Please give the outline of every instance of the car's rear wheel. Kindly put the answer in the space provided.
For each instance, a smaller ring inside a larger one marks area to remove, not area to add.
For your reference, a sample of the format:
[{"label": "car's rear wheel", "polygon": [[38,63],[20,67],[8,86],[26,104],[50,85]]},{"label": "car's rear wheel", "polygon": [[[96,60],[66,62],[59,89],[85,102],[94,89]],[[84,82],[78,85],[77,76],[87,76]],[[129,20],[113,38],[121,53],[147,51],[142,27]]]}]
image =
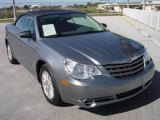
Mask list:
[{"label": "car's rear wheel", "polygon": [[52,104],[58,106],[56,105],[60,105],[62,102],[59,92],[59,91],[56,84],[53,76],[50,69],[49,68],[45,63],[41,68],[40,73],[41,86],[45,97],[46,97],[47,101]]},{"label": "car's rear wheel", "polygon": [[18,64],[18,62],[16,58],[14,58],[13,53],[9,44],[7,43],[6,47],[7,49],[7,54],[9,62],[13,64]]}]

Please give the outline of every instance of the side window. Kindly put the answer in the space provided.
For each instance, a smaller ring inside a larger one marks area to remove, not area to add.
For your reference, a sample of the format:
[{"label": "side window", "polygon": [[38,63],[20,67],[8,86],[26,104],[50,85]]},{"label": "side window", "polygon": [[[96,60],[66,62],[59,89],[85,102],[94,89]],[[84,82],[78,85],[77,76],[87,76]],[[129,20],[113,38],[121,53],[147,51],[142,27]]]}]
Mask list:
[{"label": "side window", "polygon": [[22,30],[22,21],[24,20],[25,16],[25,15],[21,17],[17,20],[17,21],[15,26],[19,29]]},{"label": "side window", "polygon": [[28,15],[25,15],[21,17],[16,23],[16,27],[22,31],[31,31],[32,35],[33,34],[35,29],[34,28],[34,21],[33,17]]},{"label": "side window", "polygon": [[72,19],[67,20],[68,23],[74,23],[74,20]]},{"label": "side window", "polygon": [[94,26],[91,22],[86,19],[88,18],[82,17],[74,17],[73,19],[76,24],[89,27],[93,27]]}]

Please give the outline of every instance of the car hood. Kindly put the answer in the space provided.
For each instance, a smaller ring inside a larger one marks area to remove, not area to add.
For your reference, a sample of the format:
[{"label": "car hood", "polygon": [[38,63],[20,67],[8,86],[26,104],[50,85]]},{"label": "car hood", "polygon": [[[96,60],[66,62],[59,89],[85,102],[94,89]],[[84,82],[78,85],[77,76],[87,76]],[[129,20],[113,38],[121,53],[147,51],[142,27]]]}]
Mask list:
[{"label": "car hood", "polygon": [[43,43],[60,54],[65,57],[81,63],[90,64],[103,65],[120,62],[125,60],[127,61],[131,58],[139,55],[143,53],[144,51],[144,46],[139,43],[116,34],[109,32],[102,32],[100,33],[86,34],[73,36],[69,36],[53,38],[47,38],[41,41],[43,42]]}]

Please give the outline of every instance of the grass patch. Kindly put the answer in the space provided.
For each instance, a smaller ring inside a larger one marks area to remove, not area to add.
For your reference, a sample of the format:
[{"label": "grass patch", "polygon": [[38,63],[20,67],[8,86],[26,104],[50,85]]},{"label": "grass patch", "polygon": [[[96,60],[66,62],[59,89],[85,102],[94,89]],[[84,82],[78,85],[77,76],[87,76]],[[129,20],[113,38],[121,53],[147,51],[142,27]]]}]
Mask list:
[{"label": "grass patch", "polygon": [[123,16],[123,13],[88,13],[88,15],[93,16]]},{"label": "grass patch", "polygon": [[88,6],[87,8],[86,6],[82,12],[88,13],[92,13],[96,12],[97,6]]},{"label": "grass patch", "polygon": [[2,19],[4,20],[0,20],[0,23],[13,23],[15,21],[12,19]]}]

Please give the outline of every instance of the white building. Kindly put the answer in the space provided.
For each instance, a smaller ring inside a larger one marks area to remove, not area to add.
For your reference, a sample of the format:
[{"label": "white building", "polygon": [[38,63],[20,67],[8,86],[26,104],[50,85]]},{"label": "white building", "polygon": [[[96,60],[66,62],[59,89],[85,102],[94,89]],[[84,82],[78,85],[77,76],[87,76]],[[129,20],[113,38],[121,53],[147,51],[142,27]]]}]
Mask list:
[{"label": "white building", "polygon": [[[107,4],[99,4],[97,8],[98,11],[105,11],[103,12],[107,11],[105,12],[109,11],[109,12],[113,11],[118,12],[122,12],[123,10],[123,8],[127,8],[127,4],[125,3],[115,3],[111,4],[113,3],[109,3]],[[160,11],[160,1],[155,1],[151,2],[146,2],[146,6],[145,9],[149,11],[153,11],[152,10],[156,11]],[[139,3],[130,3],[129,6],[130,8],[141,9],[143,8],[143,2]]]}]

